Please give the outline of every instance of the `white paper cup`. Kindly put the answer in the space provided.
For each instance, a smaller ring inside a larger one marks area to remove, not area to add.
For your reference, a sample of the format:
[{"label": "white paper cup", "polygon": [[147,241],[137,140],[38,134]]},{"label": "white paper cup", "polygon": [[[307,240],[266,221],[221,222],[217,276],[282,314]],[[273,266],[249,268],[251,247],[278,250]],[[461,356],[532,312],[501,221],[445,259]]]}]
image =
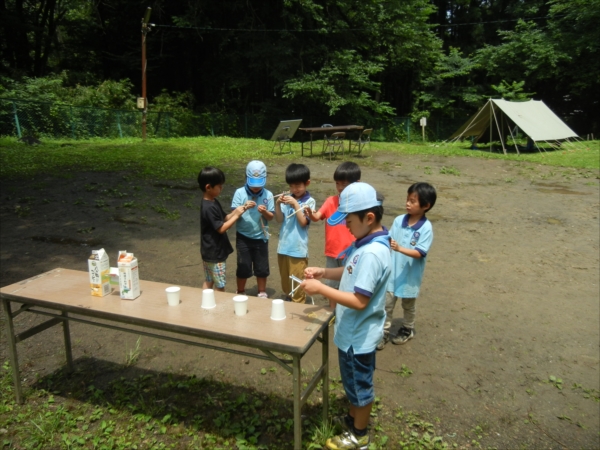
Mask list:
[{"label": "white paper cup", "polygon": [[171,306],[175,306],[179,305],[180,301],[180,287],[177,287],[174,286],[166,288],[167,300],[168,304]]},{"label": "white paper cup", "polygon": [[278,299],[272,301],[272,305],[271,318],[273,320],[282,320],[286,318],[285,307],[284,300]]},{"label": "white paper cup", "polygon": [[233,296],[234,308],[235,314],[238,316],[242,316],[246,314],[247,313],[248,297],[243,295],[238,295],[234,297]]},{"label": "white paper cup", "polygon": [[215,307],[216,306],[215,299],[214,290],[212,289],[204,289],[202,295],[202,302],[201,307],[205,309],[211,309]]}]

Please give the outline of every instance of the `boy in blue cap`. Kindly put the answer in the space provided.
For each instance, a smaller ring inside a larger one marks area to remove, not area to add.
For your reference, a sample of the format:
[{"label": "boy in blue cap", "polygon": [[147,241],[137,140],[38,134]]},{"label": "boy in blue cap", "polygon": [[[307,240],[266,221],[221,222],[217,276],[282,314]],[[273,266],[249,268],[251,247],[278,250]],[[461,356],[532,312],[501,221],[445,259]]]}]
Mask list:
[{"label": "boy in blue cap", "polygon": [[[367,429],[374,398],[373,376],[375,368],[376,346],[382,337],[385,318],[385,293],[391,265],[389,233],[381,223],[383,212],[382,200],[372,186],[361,182],[349,184],[341,193],[337,212],[328,219],[329,225],[336,225],[343,222],[357,240],[344,253],[343,266],[335,268],[318,268],[310,267],[305,270],[305,280],[300,286],[310,295],[320,294],[329,299],[336,309],[334,341],[338,349],[340,371],[345,391],[351,405],[347,416],[333,419],[344,430],[341,434],[327,440],[326,446],[330,449],[367,449],[370,441]],[[320,278],[340,280],[339,291],[320,282]]]},{"label": "boy in blue cap", "polygon": [[241,294],[245,293],[246,280],[254,275],[257,279],[258,297],[267,298],[266,287],[267,278],[270,274],[268,243],[269,238],[268,223],[274,216],[274,202],[272,193],[264,187],[266,183],[267,171],[265,164],[260,161],[253,160],[246,166],[246,175],[247,181],[244,187],[237,189],[233,198],[231,208],[233,210],[242,205],[247,210],[236,223],[237,271],[236,269],[237,286],[236,293]]}]

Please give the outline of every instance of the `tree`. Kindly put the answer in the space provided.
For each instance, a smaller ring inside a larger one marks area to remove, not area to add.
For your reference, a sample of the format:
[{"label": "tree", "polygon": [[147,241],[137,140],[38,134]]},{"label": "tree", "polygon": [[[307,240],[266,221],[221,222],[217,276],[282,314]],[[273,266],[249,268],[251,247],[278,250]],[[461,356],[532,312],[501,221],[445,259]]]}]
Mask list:
[{"label": "tree", "polygon": [[471,58],[463,56],[459,50],[451,47],[448,54],[441,54],[430,74],[424,78],[420,90],[416,95],[418,99],[412,113],[417,117],[431,113],[437,118],[445,116],[453,118],[461,115],[465,108],[472,108],[480,102],[482,95],[480,87],[474,85],[471,80],[472,72],[478,66]]},{"label": "tree", "polygon": [[374,81],[373,78],[384,70],[383,64],[370,61],[363,61],[354,50],[335,51],[330,60],[317,72],[312,72],[287,81],[283,90],[285,98],[298,98],[324,105],[328,108],[328,115],[332,116],[344,109],[345,115],[359,119],[368,119],[371,113],[378,115],[392,115],[394,111],[387,102],[377,102],[376,97],[380,92],[381,83]]}]

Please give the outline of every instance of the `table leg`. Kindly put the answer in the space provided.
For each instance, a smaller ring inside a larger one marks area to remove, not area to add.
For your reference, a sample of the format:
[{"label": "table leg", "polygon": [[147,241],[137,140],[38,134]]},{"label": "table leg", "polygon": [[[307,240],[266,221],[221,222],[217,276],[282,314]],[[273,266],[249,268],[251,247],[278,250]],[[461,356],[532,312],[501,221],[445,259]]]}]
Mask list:
[{"label": "table leg", "polygon": [[322,364],[325,368],[323,373],[322,382],[322,388],[323,398],[322,402],[323,408],[323,424],[328,423],[329,403],[329,365],[328,361],[329,355],[329,328],[328,326],[323,329],[322,335]]},{"label": "table leg", "polygon": [[294,424],[294,450],[301,450],[302,440],[302,429],[301,406],[302,405],[301,398],[301,376],[300,355],[293,355],[293,394]]},{"label": "table leg", "polygon": [[18,404],[22,404],[23,402],[22,390],[20,377],[16,344],[16,340],[14,332],[13,316],[12,315],[10,300],[4,298],[2,301],[4,313],[6,317],[7,325],[6,331],[9,355],[12,368],[13,383],[15,388],[15,399]]},{"label": "table leg", "polygon": [[64,318],[62,325],[63,329],[65,348],[66,360],[68,371],[72,372],[73,370],[72,351],[71,344],[68,314],[65,310],[61,314]]}]

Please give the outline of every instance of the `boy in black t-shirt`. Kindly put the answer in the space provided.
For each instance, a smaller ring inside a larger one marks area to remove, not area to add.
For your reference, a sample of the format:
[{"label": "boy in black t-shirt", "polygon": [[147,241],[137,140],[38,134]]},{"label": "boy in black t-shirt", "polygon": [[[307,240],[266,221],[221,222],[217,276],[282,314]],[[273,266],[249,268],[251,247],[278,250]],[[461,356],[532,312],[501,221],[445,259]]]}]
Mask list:
[{"label": "boy in black t-shirt", "polygon": [[214,289],[220,291],[224,291],[226,280],[226,259],[233,251],[232,247],[226,232],[239,218],[246,210],[245,206],[240,206],[234,209],[230,214],[226,215],[220,203],[217,199],[221,192],[225,181],[225,175],[220,169],[208,166],[203,169],[198,176],[198,181],[200,188],[203,192],[203,198],[201,204],[200,217],[201,253],[206,281],[203,284],[203,289]]}]

